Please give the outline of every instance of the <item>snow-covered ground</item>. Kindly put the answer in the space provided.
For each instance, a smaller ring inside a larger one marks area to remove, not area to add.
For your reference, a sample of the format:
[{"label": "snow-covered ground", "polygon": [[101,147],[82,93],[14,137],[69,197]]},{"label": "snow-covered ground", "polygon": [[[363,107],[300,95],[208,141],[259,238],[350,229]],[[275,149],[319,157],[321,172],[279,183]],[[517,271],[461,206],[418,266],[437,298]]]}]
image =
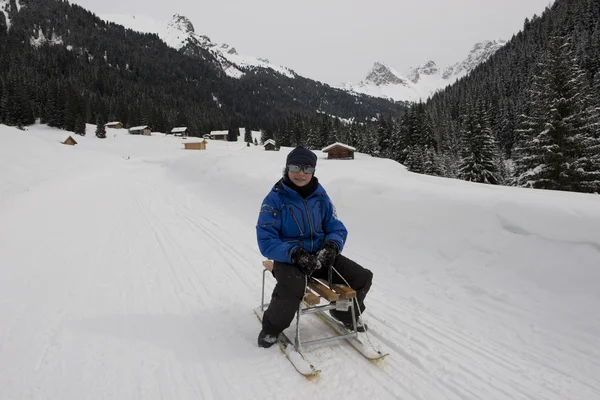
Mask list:
[{"label": "snow-covered ground", "polygon": [[[255,342],[260,327],[252,310],[260,301],[262,267],[255,237],[255,224],[262,199],[280,176],[289,148],[275,153],[244,144],[209,141],[207,151],[183,151],[184,139],[161,135],[141,137],[110,129],[106,140],[97,139],[90,124],[87,137],[72,136],[80,143],[72,148],[60,143],[69,133],[37,125],[24,132],[0,125],[0,399],[418,399],[519,399],[594,400],[600,398],[600,196],[488,186],[412,174],[396,163],[359,154],[354,161],[329,161],[320,151],[316,174],[329,192],[350,233],[344,254],[374,271],[374,283],[366,304],[372,341],[391,354],[381,365],[370,364],[345,342],[309,348],[308,355],[323,371],[319,381],[307,381],[295,372],[278,348],[259,349]],[[311,335],[331,333],[320,320],[308,318],[303,330]]]}]

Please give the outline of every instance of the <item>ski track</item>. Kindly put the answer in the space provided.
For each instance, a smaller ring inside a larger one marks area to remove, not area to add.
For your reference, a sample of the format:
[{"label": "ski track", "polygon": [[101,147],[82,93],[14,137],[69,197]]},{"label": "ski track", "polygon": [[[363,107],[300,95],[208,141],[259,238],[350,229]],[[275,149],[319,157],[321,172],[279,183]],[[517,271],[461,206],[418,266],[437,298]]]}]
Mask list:
[{"label": "ski track", "polygon": [[[171,184],[161,163],[121,163],[95,175],[60,181],[61,192],[44,188],[22,194],[25,204],[41,194],[56,213],[48,214],[43,208],[32,215],[57,228],[56,246],[60,246],[69,235],[91,224],[97,229],[88,246],[65,256],[58,253],[41,255],[32,250],[11,279],[22,282],[23,290],[39,291],[38,273],[48,283],[53,273],[64,276],[60,287],[52,288],[45,304],[27,303],[13,306],[9,297],[1,297],[4,323],[0,330],[0,354],[14,354],[15,366],[0,362],[0,388],[6,390],[2,398],[196,398],[209,399],[242,398],[299,398],[330,399],[331,393],[323,388],[335,387],[336,396],[344,398],[492,400],[497,399],[549,400],[568,399],[571,391],[590,394],[585,400],[600,398],[600,378],[591,371],[579,376],[567,372],[578,366],[560,366],[561,342],[569,342],[561,334],[547,332],[541,343],[525,340],[519,352],[483,336],[479,336],[407,298],[397,297],[394,284],[386,282],[384,269],[377,279],[378,288],[369,299],[368,321],[372,343],[391,354],[383,363],[369,363],[345,341],[307,348],[307,357],[323,371],[318,382],[305,382],[276,348],[265,350],[256,348],[256,336],[260,328],[251,310],[259,301],[262,274],[261,257],[255,244],[254,227],[242,225],[201,191]],[[490,313],[490,308],[500,320],[511,316],[524,323],[533,311],[523,310],[501,301],[485,299],[464,312]],[[98,213],[90,220],[80,220],[72,226],[61,227],[60,214],[77,202],[90,203]],[[333,334],[332,329],[313,315],[300,331],[304,339]],[[53,231],[13,234],[10,245],[17,251],[27,251],[19,242],[32,235],[35,242]],[[597,354],[579,352],[580,367],[598,368]],[[63,258],[60,271],[43,271],[44,257]],[[102,196],[115,184],[120,186],[122,197],[110,199]],[[597,334],[578,333],[580,340],[598,344]],[[275,281],[269,274],[266,293],[267,299]],[[392,304],[385,301],[387,297],[400,299]],[[17,207],[13,218],[22,218]]]}]

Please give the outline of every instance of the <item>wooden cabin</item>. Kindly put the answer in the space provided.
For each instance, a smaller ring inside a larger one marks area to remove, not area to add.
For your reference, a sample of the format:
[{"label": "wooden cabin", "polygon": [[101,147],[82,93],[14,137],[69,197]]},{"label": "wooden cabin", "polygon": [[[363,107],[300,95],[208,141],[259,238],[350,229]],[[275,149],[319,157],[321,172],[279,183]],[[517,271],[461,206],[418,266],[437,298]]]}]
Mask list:
[{"label": "wooden cabin", "polygon": [[105,128],[117,129],[121,129],[123,128],[123,124],[121,122],[117,121],[113,121],[105,124]]},{"label": "wooden cabin", "polygon": [[215,140],[228,141],[228,132],[226,131],[213,131],[210,133],[211,139]]},{"label": "wooden cabin", "polygon": [[202,140],[201,142],[190,142],[184,143],[184,146],[186,150],[206,150],[206,146],[207,144],[206,140]]},{"label": "wooden cabin", "polygon": [[354,152],[357,150],[353,147],[349,146],[342,143],[336,142],[322,149],[322,151],[328,153],[328,159],[354,159]]},{"label": "wooden cabin", "polygon": [[267,151],[272,151],[277,150],[275,141],[271,139],[269,139],[264,142],[264,149]]},{"label": "wooden cabin", "polygon": [[186,137],[191,135],[191,134],[190,130],[186,127],[176,127],[171,130],[171,134],[175,135],[176,136],[181,136]]},{"label": "wooden cabin", "polygon": [[147,126],[137,126],[129,129],[129,133],[135,135],[141,135],[150,136],[151,134],[151,128]]},{"label": "wooden cabin", "polygon": [[62,144],[69,145],[73,146],[77,144],[77,142],[71,137],[73,136],[69,136]]}]

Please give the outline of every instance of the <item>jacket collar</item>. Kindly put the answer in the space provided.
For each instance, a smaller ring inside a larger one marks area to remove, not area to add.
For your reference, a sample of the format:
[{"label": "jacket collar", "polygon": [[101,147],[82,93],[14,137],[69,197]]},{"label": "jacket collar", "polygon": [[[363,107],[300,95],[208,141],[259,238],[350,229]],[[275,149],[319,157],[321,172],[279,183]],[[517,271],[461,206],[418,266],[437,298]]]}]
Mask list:
[{"label": "jacket collar", "polygon": [[[302,198],[302,196],[294,190],[285,184],[283,177],[274,185],[273,190],[276,192],[283,192],[289,195],[294,196],[294,195]],[[313,177],[317,184],[316,188],[307,198],[311,197],[318,194],[324,194],[325,190],[322,186],[318,181],[317,177]]]}]

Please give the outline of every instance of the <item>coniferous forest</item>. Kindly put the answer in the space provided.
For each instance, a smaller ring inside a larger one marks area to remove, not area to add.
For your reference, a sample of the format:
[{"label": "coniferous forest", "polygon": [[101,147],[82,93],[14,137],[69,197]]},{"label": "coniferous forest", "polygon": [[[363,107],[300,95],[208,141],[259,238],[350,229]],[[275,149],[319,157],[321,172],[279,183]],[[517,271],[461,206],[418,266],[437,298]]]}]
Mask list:
[{"label": "coniferous forest", "polygon": [[154,131],[166,132],[175,126],[188,126],[196,136],[215,130],[227,129],[233,124],[257,129],[269,127],[275,129],[287,118],[295,115],[309,119],[321,112],[341,117],[366,120],[379,113],[401,114],[405,107],[383,99],[354,95],[302,77],[290,78],[266,69],[248,69],[240,80],[229,77],[218,66],[211,53],[200,47],[178,51],[169,47],[155,35],[138,33],[112,23],[106,23],[82,7],[60,0],[20,0],[21,8],[18,12],[14,0],[9,6],[10,30],[3,13],[0,14],[0,68],[3,72],[0,81],[0,122],[9,125],[22,126],[31,124],[38,118],[52,126],[72,131],[86,122],[94,124],[99,120],[123,122],[127,126],[150,125]]},{"label": "coniferous forest", "polygon": [[[182,53],[168,47],[154,35],[136,33],[114,24],[107,24],[80,7],[58,0],[20,0],[24,6],[19,13],[11,12],[11,27],[9,31],[0,12],[0,69],[7,72],[0,79],[0,122],[9,125],[29,125],[39,118],[49,125],[85,134],[85,124],[118,119],[127,126],[148,124],[156,131],[168,132],[172,126],[188,126],[197,136],[216,129],[236,131],[241,126],[263,130],[263,139],[274,138],[279,146],[306,145],[316,150],[336,141],[356,147],[358,151],[399,161],[414,172],[484,183],[592,193],[600,193],[600,0],[558,0],[540,15],[524,21],[523,29],[486,62],[478,66],[471,74],[436,94],[425,103],[406,105],[366,96],[356,96],[301,77],[289,78],[268,70],[248,70],[242,79],[228,78],[212,61],[212,54],[200,48]],[[38,46],[33,43],[42,36],[49,40]]]}]

